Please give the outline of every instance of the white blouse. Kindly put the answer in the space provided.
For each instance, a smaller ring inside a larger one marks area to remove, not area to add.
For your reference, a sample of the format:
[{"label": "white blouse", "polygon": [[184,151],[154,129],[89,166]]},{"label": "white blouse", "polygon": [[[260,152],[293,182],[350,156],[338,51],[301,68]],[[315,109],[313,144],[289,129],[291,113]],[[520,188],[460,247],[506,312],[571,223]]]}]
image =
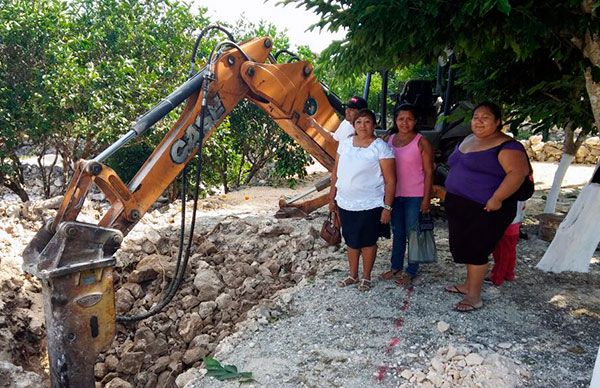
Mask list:
[{"label": "white blouse", "polygon": [[346,139],[351,136],[355,134],[355,130],[352,124],[348,121],[344,119],[340,124],[337,129],[332,135],[335,140],[339,142]]},{"label": "white blouse", "polygon": [[345,210],[356,211],[367,210],[383,206],[384,202],[384,180],[379,161],[383,159],[394,159],[394,155],[389,145],[379,138],[375,139],[368,147],[354,147],[353,142],[353,137],[340,141],[337,151],[339,156],[336,185],[337,190],[336,199],[338,206]]}]

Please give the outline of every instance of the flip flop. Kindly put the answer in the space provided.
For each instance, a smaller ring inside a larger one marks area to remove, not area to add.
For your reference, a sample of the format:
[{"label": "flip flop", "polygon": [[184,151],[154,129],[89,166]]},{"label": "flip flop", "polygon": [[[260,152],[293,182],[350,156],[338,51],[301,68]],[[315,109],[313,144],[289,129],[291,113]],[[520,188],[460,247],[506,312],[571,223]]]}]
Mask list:
[{"label": "flip flop", "polygon": [[458,312],[468,312],[480,309],[483,307],[483,303],[481,300],[480,302],[476,304],[472,304],[465,302],[460,301],[462,302],[460,302],[455,305],[453,309]]},{"label": "flip flop", "polygon": [[406,287],[411,285],[413,281],[413,278],[406,274],[401,274],[403,275],[398,276],[394,282],[396,286],[402,287]]},{"label": "flip flop", "polygon": [[401,275],[402,271],[401,269],[399,270],[390,270],[383,273],[378,276],[379,279],[382,280],[390,280],[397,277]]},{"label": "flip flop", "polygon": [[454,285],[452,286],[448,286],[444,288],[446,292],[451,293],[460,294],[464,295],[465,293],[461,291],[458,287],[459,286]]}]

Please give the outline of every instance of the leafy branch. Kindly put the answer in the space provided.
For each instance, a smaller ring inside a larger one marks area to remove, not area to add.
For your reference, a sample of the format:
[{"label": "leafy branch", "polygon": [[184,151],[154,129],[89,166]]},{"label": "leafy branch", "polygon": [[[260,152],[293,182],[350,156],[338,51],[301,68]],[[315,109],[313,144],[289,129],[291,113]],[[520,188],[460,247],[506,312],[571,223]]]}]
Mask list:
[{"label": "leafy branch", "polygon": [[203,360],[204,365],[207,370],[207,376],[213,377],[221,381],[227,380],[238,379],[243,383],[247,383],[255,381],[254,380],[251,372],[239,372],[235,365],[223,365],[218,361],[211,357],[205,357]]}]

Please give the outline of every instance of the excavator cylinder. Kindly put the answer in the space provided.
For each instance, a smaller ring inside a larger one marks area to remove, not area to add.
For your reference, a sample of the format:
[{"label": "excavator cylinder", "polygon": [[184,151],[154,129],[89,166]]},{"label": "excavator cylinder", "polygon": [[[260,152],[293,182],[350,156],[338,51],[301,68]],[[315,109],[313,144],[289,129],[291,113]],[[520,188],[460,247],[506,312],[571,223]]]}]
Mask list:
[{"label": "excavator cylinder", "polygon": [[149,111],[143,115],[131,126],[131,130],[135,131],[139,136],[146,132],[149,128],[165,116],[172,110],[183,102],[194,93],[200,90],[205,76],[208,71],[208,67],[206,66],[175,90]]},{"label": "excavator cylinder", "polygon": [[323,179],[315,184],[314,187],[307,191],[296,196],[291,198],[285,202],[283,206],[289,205],[313,193],[317,191],[321,191],[325,189],[330,186],[331,182],[331,177],[326,177],[328,178]]},{"label": "excavator cylinder", "polygon": [[[106,258],[105,251],[113,252],[120,244],[123,237],[121,231],[78,222],[64,222],[59,225],[54,235],[44,232],[28,246],[24,255],[24,270],[40,278],[42,287],[47,334],[51,381],[53,388],[86,388],[95,386],[94,367],[98,354],[112,343],[115,332],[115,299],[113,285],[113,268],[116,260],[110,256]],[[46,246],[39,254],[38,246]]]}]

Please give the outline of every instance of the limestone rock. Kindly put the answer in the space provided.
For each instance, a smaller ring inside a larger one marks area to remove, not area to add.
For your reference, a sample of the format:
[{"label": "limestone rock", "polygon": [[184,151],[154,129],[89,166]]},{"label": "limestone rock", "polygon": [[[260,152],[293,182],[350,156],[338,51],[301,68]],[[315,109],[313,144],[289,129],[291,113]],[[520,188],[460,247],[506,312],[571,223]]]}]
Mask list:
[{"label": "limestone rock", "polygon": [[105,388],[133,388],[133,385],[126,381],[118,377],[113,378],[108,384],[105,385]]},{"label": "limestone rock", "polygon": [[182,298],[181,303],[182,307],[186,310],[189,310],[196,306],[200,303],[200,301],[197,296],[191,295],[186,295],[186,296]]},{"label": "limestone rock", "polygon": [[153,362],[152,366],[150,367],[150,371],[151,371],[156,374],[159,374],[165,370],[171,361],[169,356],[161,356]]},{"label": "limestone rock", "polygon": [[465,361],[468,366],[479,365],[483,362],[483,357],[476,353],[470,353],[465,357]]},{"label": "limestone rock", "polygon": [[413,373],[410,370],[406,369],[400,373],[400,375],[401,377],[407,380],[409,380],[413,377]]},{"label": "limestone rock", "polygon": [[149,227],[144,230],[145,234],[145,237],[151,242],[156,245],[158,245],[161,239],[162,238],[160,233],[153,228]]},{"label": "limestone rock", "polygon": [[292,233],[293,229],[294,228],[290,225],[278,224],[273,224],[275,225],[268,226],[259,232],[259,236],[264,237],[274,237],[282,235],[288,235]]},{"label": "limestone rock", "polygon": [[128,290],[124,288],[121,288],[115,292],[115,305],[117,314],[123,314],[129,311],[132,307],[134,305],[135,299]]},{"label": "limestone rock", "polygon": [[211,269],[205,269],[207,270],[198,271],[194,279],[194,285],[198,292],[198,298],[201,302],[205,301],[214,300],[220,293],[224,286],[217,272]]},{"label": "limestone rock", "polygon": [[176,264],[174,260],[170,257],[157,254],[152,254],[142,259],[131,274],[128,279],[130,282],[139,283],[155,279],[159,274],[170,278],[174,278]]},{"label": "limestone rock", "polygon": [[205,240],[196,248],[196,252],[204,256],[209,256],[215,254],[218,250],[215,244],[209,240]]},{"label": "limestone rock", "polygon": [[0,376],[2,379],[2,386],[5,386],[13,388],[18,388],[39,387],[43,386],[41,377],[32,372],[24,371],[22,367],[14,365],[8,362],[0,361]]},{"label": "limestone rock", "polygon": [[450,326],[447,322],[443,321],[439,321],[437,324],[437,329],[440,333],[444,333],[445,332],[448,330]]},{"label": "limestone rock", "polygon": [[133,349],[136,351],[146,351],[147,346],[151,344],[155,341],[155,336],[154,332],[150,329],[146,327],[142,327],[136,331],[134,338],[134,342]]},{"label": "limestone rock", "polygon": [[196,381],[200,379],[205,375],[206,371],[205,369],[190,368],[186,371],[178,376],[176,377],[175,384],[180,388],[184,388],[189,382]]},{"label": "limestone rock", "polygon": [[147,370],[142,370],[141,372],[136,375],[134,380],[135,382],[135,386],[138,387],[148,387],[148,388],[157,386],[156,385],[157,380],[157,376],[153,373]]},{"label": "limestone rock", "polygon": [[171,370],[164,370],[158,377],[157,383],[157,387],[173,387],[175,383],[175,372]]},{"label": "limestone rock", "polygon": [[184,364],[189,365],[190,365],[202,359],[206,354],[203,349],[198,348],[194,347],[189,349],[185,352],[183,356],[183,360]]},{"label": "limestone rock", "polygon": [[94,365],[94,376],[98,379],[102,379],[108,373],[108,369],[105,363],[99,362]]},{"label": "limestone rock", "polygon": [[115,371],[117,368],[119,361],[119,359],[114,355],[108,355],[105,360],[106,367],[107,367],[109,371]]},{"label": "limestone rock", "polygon": [[132,296],[136,299],[140,299],[144,296],[144,292],[142,288],[139,284],[135,283],[133,283],[127,282],[129,283],[125,283],[122,285],[122,289],[125,289],[129,291]]},{"label": "limestone rock", "polygon": [[224,310],[228,308],[231,304],[233,299],[230,294],[225,293],[223,293],[217,297],[215,301],[217,305],[217,306],[220,310]]},{"label": "limestone rock", "polygon": [[117,366],[117,372],[125,374],[129,374],[133,375],[137,373],[141,369],[145,354],[144,352],[127,352],[122,355],[120,360]]},{"label": "limestone rock", "polygon": [[203,319],[210,318],[213,314],[213,313],[217,306],[217,303],[213,301],[208,301],[200,304],[198,311],[199,316]]},{"label": "limestone rock", "polygon": [[202,319],[198,313],[192,313],[181,321],[178,331],[184,341],[188,344],[197,334],[197,333],[202,326]]}]

